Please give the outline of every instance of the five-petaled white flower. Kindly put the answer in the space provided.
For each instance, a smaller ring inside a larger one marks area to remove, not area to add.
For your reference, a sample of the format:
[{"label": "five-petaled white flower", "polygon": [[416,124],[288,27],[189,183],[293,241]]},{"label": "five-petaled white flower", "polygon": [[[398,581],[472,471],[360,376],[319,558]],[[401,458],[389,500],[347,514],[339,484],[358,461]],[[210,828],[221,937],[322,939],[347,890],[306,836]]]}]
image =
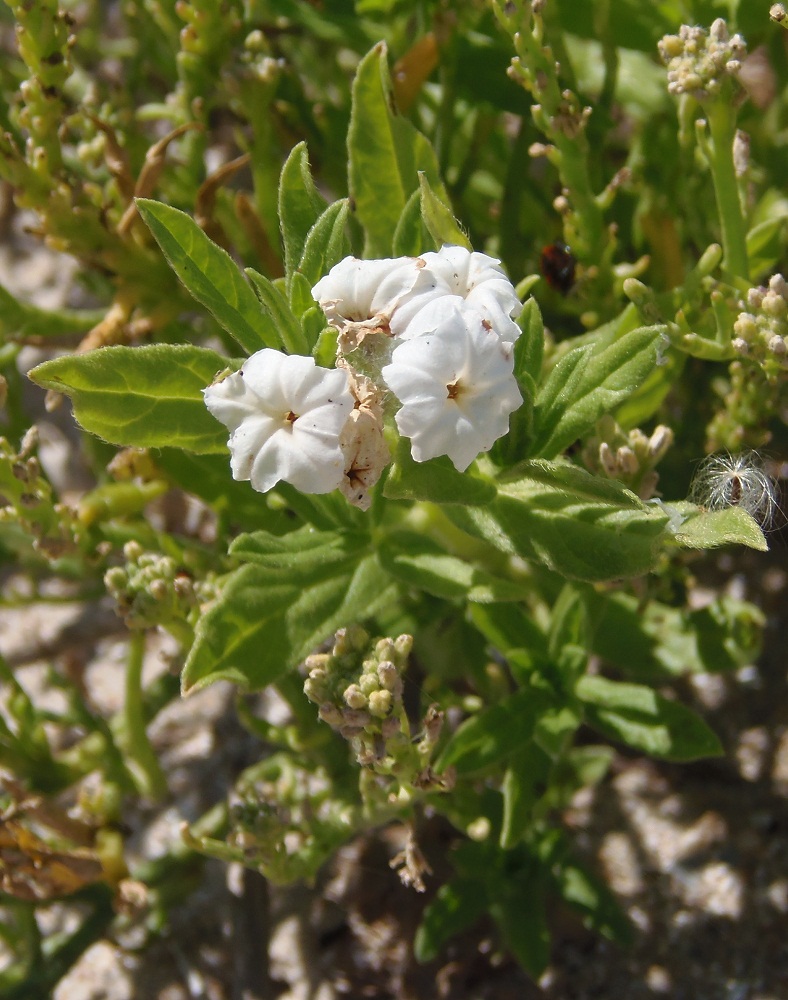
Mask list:
[{"label": "five-petaled white flower", "polygon": [[496,258],[458,246],[444,245],[439,252],[428,252],[418,257],[365,260],[347,256],[312,288],[313,296],[323,308],[330,323],[345,333],[374,330],[405,340],[416,336],[414,323],[423,309],[437,300],[451,298],[476,310],[486,318],[504,343],[513,343],[521,333],[515,321],[522,308],[514,289]]},{"label": "five-petaled white flower", "polygon": [[345,370],[319,368],[312,357],[288,356],[272,349],[266,348],[250,356],[239,371],[204,389],[205,403],[210,412],[230,430],[231,471],[235,480],[250,480],[254,489],[264,493],[282,479],[305,493],[325,493],[336,489],[344,479],[345,459],[340,444],[340,434],[354,406]]},{"label": "five-petaled white flower", "polygon": [[513,374],[512,346],[502,341],[486,317],[451,297],[439,300],[422,309],[414,324],[413,337],[401,343],[393,352],[391,363],[382,369],[383,379],[402,404],[395,418],[399,432],[410,439],[412,456],[418,463],[446,454],[459,471],[464,471],[480,452],[487,451],[497,439],[508,432],[509,415],[522,404],[522,397]]},{"label": "five-petaled white flower", "polygon": [[404,257],[390,259],[362,260],[352,257],[346,257],[331,269],[312,289],[312,295],[323,309],[330,324],[342,331],[347,327],[356,326],[398,336],[422,306],[435,292],[438,283],[418,258]]},{"label": "five-petaled white flower", "polygon": [[[431,296],[432,300],[445,296],[458,297],[467,306],[475,310],[491,323],[494,330],[504,343],[513,343],[519,336],[521,331],[515,320],[522,310],[522,306],[510,281],[500,266],[500,261],[483,253],[469,250],[461,246],[445,245],[437,252],[426,252],[418,259],[424,263],[424,271],[433,276],[436,282],[435,289]],[[399,335],[404,340],[418,334],[418,326],[412,323]]]}]

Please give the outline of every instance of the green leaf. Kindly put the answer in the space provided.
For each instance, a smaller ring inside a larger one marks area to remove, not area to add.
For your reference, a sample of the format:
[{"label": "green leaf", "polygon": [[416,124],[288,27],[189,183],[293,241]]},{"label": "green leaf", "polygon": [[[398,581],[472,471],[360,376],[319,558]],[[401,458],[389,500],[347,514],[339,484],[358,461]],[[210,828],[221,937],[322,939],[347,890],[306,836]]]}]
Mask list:
[{"label": "green leaf", "polygon": [[544,689],[530,685],[484,709],[461,724],[443,750],[436,765],[436,770],[440,773],[450,766],[455,766],[459,774],[468,774],[488,768],[522,749],[531,739],[540,715],[553,706],[553,697]]},{"label": "green leaf", "polygon": [[286,351],[291,354],[309,354],[309,347],[300,324],[293,312],[286,298],[272,281],[250,267],[244,270],[249,278],[256,294],[270,322],[277,332],[277,337]]},{"label": "green leaf", "polygon": [[197,454],[226,451],[227,431],[205,408],[202,392],[228,364],[228,359],[208,349],[186,345],[147,345],[139,347],[113,346],[78,355],[67,355],[42,363],[28,374],[37,385],[71,396],[76,419],[84,429],[116,445],[143,447],[177,447]]},{"label": "green leaf", "polygon": [[645,605],[634,596],[620,592],[604,595],[588,590],[585,598],[594,627],[590,645],[595,654],[633,678],[655,680],[692,673],[732,671],[754,660],[759,651],[763,614],[753,605],[724,595],[702,608],[689,611],[652,600]]},{"label": "green leaf", "polygon": [[276,330],[260,307],[254,294],[229,254],[210,240],[190,216],[165,204],[145,199],[136,199],[136,206],[172,268],[193,297],[210,311],[220,325],[250,354],[266,347],[278,348],[279,344]]},{"label": "green leaf", "polygon": [[274,681],[314,650],[339,627],[372,619],[378,611],[391,604],[396,596],[395,586],[388,581],[374,555],[359,556],[358,542],[349,542],[327,562],[324,551],[305,557],[291,573],[259,561],[251,562],[230,574],[217,601],[199,621],[193,646],[187,659],[182,678],[183,692],[188,693],[220,679],[230,680],[249,689],[259,689]]},{"label": "green leaf", "polygon": [[664,325],[637,328],[609,344],[604,339],[597,343],[587,343],[572,350],[557,363],[537,395],[534,416],[534,438],[530,453],[535,457],[554,457],[579,438],[590,431],[601,416],[612,411],[638,388],[655,367],[660,343],[665,333]]},{"label": "green leaf", "polygon": [[495,486],[490,482],[476,477],[468,473],[459,473],[448,458],[443,457],[418,464],[412,459],[408,439],[400,438],[397,445],[394,463],[384,485],[384,495],[390,499],[421,500],[445,504],[483,504],[495,497]]},{"label": "green leaf", "polygon": [[346,231],[350,211],[347,199],[341,199],[328,207],[310,230],[305,243],[298,269],[304,276],[311,287],[337,263],[350,254],[350,245]]},{"label": "green leaf", "polygon": [[717,736],[699,716],[682,704],[668,700],[647,686],[612,681],[598,676],[585,676],[579,680],[575,692],[583,703],[587,723],[609,738],[620,741],[644,753],[667,760],[684,761],[721,755],[723,751]]},{"label": "green leaf", "polygon": [[40,337],[58,337],[85,334],[106,316],[106,310],[86,310],[82,311],[60,310],[46,310],[18,300],[0,284],[0,340],[24,339],[31,336]]},{"label": "green leaf", "polygon": [[523,599],[530,590],[530,585],[496,577],[482,569],[452,555],[424,535],[413,532],[397,532],[388,536],[378,549],[381,563],[390,575],[407,585],[446,599],[462,599],[484,603]]},{"label": "green leaf", "polygon": [[512,652],[518,650],[527,651],[531,657],[543,662],[548,659],[548,650],[547,637],[522,606],[508,604],[474,605],[468,609],[470,617],[476,627],[494,648],[508,659]]},{"label": "green leaf", "polygon": [[428,250],[437,250],[438,246],[430,240],[429,234],[425,234],[424,225],[421,210],[421,194],[420,189],[416,189],[410,195],[403,209],[394,232],[392,251],[394,256],[417,256]]},{"label": "green leaf", "polygon": [[526,385],[536,387],[541,380],[541,373],[544,354],[544,325],[537,301],[530,297],[524,304],[516,323],[522,332],[515,344],[514,357],[514,373],[521,385],[527,375]]},{"label": "green leaf", "polygon": [[784,234],[787,220],[785,215],[778,215],[754,226],[747,234],[746,245],[751,278],[755,283],[765,274],[771,272],[780,258],[784,248]]},{"label": "green leaf", "polygon": [[680,502],[666,505],[672,511],[676,511],[684,517],[674,535],[674,541],[683,548],[698,549],[710,549],[729,544],[740,544],[762,551],[768,551],[768,544],[762,530],[753,517],[740,507],[733,506],[722,510],[708,511],[687,502]]},{"label": "green leaf", "polygon": [[561,831],[552,828],[540,844],[540,854],[551,875],[551,880],[564,900],[584,916],[584,922],[588,927],[624,947],[631,945],[633,934],[632,927],[628,918],[613,894],[602,882],[587,872],[573,857],[568,839]]},{"label": "green leaf", "polygon": [[503,893],[490,905],[490,911],[499,927],[506,945],[520,965],[535,979],[539,978],[547,967],[550,955],[550,935],[546,920],[544,899],[540,884],[542,880],[535,875],[526,881],[523,877],[517,879],[518,892]]},{"label": "green leaf", "polygon": [[446,507],[446,514],[463,529],[484,539],[505,553],[538,560],[565,577],[579,580],[598,581],[637,576],[649,571],[654,564],[669,520],[668,514],[653,505],[645,504],[619,483],[594,476],[568,463],[555,463],[536,460],[522,463],[510,472],[511,479],[500,482],[496,499],[485,508]]},{"label": "green leaf", "polygon": [[451,244],[464,247],[469,250],[473,249],[467,236],[454,216],[450,207],[433,189],[425,173],[420,171],[419,175],[420,201],[421,214],[428,231],[439,248],[445,244]]},{"label": "green leaf", "polygon": [[432,902],[425,909],[415,936],[414,953],[418,962],[425,963],[437,957],[443,947],[450,939],[475,923],[487,909],[487,895],[483,882],[474,879],[457,878],[441,886]]},{"label": "green leaf", "polygon": [[503,817],[499,842],[502,849],[507,850],[512,848],[521,841],[530,826],[533,810],[537,802],[547,790],[549,774],[552,763],[551,759],[540,746],[533,742],[529,742],[511,758],[505,771],[501,789],[503,797]]},{"label": "green leaf", "polygon": [[289,284],[292,274],[301,263],[308,234],[326,207],[325,199],[319,194],[314,183],[309,164],[306,143],[301,141],[293,148],[282,169],[279,182],[278,205],[281,232],[285,257],[285,268]]},{"label": "green leaf", "polygon": [[380,42],[364,57],[358,67],[352,90],[352,111],[348,134],[349,186],[351,201],[366,235],[364,257],[386,257],[392,252],[392,239],[409,197],[419,184],[418,171],[424,171],[433,189],[442,200],[446,200],[445,189],[440,181],[437,160],[429,142],[396,108],[388,66],[386,44]]}]

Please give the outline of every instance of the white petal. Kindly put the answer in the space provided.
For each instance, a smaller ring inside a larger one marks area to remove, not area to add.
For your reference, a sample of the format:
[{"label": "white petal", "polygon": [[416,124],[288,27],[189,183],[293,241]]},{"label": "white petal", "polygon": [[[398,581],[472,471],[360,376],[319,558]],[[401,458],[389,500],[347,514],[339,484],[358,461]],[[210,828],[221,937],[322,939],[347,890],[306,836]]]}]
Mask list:
[{"label": "white petal", "polygon": [[[459,297],[489,320],[498,336],[506,343],[513,343],[521,333],[514,320],[520,313],[522,306],[511,283],[501,267],[498,260],[482,253],[469,251],[463,247],[446,245],[440,251],[424,253],[420,259],[424,264],[424,277],[431,275],[436,283],[436,289],[430,299],[435,300],[443,289],[443,295]],[[404,330],[401,323],[395,332],[403,340],[419,335],[418,317],[412,311],[409,320],[416,320],[417,326],[410,322]]]},{"label": "white petal", "polygon": [[[395,418],[399,432],[411,440],[412,455],[417,462],[447,454],[459,471],[464,471],[478,454],[489,449],[508,429],[509,416],[523,401],[512,371],[512,354],[491,329],[487,319],[452,296],[428,306],[417,319],[426,332],[402,343],[393,351],[391,364],[382,369],[383,378],[402,404]],[[450,397],[450,386],[458,390],[455,398]]]},{"label": "white petal", "polygon": [[256,395],[248,388],[243,377],[240,372],[236,372],[215,383],[203,390],[205,404],[211,414],[224,424],[231,431],[236,429],[245,418],[257,412],[258,402]]},{"label": "white petal", "polygon": [[230,429],[231,470],[236,480],[250,480],[255,489],[265,492],[282,479],[304,492],[322,493],[338,488],[344,473],[344,459],[339,443],[340,434],[355,405],[345,370],[319,368],[311,357],[291,356],[266,348],[247,359],[241,371],[204,391],[208,409]]},{"label": "white petal", "polygon": [[332,268],[312,289],[312,295],[323,309],[330,323],[340,328],[348,322],[365,321],[379,315],[390,316],[399,301],[411,291],[419,277],[420,268],[415,259],[406,257],[374,260],[362,260],[352,257],[347,257]]}]

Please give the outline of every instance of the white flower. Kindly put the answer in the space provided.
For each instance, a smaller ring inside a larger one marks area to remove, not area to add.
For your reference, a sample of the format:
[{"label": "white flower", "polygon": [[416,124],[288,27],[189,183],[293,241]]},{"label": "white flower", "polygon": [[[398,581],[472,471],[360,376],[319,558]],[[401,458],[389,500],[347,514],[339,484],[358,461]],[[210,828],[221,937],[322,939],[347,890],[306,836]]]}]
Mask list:
[{"label": "white flower", "polygon": [[410,439],[412,456],[418,463],[446,454],[459,471],[464,471],[480,452],[488,450],[496,440],[507,432],[510,414],[523,402],[514,374],[511,344],[503,344],[487,318],[452,298],[443,298],[422,310],[418,318],[419,335],[403,342],[394,350],[391,363],[382,369],[383,379],[403,405],[395,416],[399,432]]},{"label": "white flower", "polygon": [[338,439],[354,405],[345,371],[319,368],[311,357],[291,356],[266,348],[249,357],[240,370],[203,390],[205,402],[210,412],[230,430],[231,469],[235,480],[250,480],[254,489],[264,493],[282,479],[305,493],[325,493],[336,489],[343,480],[345,461]]},{"label": "white flower", "polygon": [[515,321],[522,308],[513,286],[495,258],[457,246],[445,245],[437,252],[428,252],[416,258],[406,257],[365,261],[350,257],[345,258],[314,286],[311,293],[324,310],[329,322],[345,333],[345,343],[355,345],[366,332],[377,331],[405,340],[417,335],[413,324],[423,309],[440,298],[464,302],[488,319],[503,343],[513,343],[521,333]]},{"label": "white flower", "polygon": [[[503,342],[511,344],[519,337],[521,331],[515,320],[523,308],[513,286],[500,265],[500,261],[483,253],[470,251],[463,247],[445,244],[440,251],[423,253],[419,259],[425,264],[424,271],[435,279],[435,288],[430,297],[433,301],[441,296],[457,297],[488,320]],[[419,328],[411,323],[400,335],[401,339],[408,339],[418,334]]]},{"label": "white flower", "polygon": [[323,309],[330,324],[341,330],[349,326],[361,326],[370,330],[378,330],[396,335],[434,291],[435,279],[426,273],[423,263],[417,258],[407,257],[387,259],[363,260],[347,256],[312,288],[312,295]]}]

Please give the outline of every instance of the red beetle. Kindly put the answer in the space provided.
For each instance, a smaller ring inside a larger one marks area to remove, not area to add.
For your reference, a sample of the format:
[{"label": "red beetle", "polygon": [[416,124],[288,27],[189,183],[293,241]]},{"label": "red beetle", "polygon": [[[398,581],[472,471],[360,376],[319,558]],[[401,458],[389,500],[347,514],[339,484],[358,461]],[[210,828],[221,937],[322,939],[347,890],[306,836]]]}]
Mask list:
[{"label": "red beetle", "polygon": [[551,286],[564,295],[568,294],[575,282],[576,260],[569,246],[561,240],[556,240],[555,242],[544,247],[540,256],[540,269],[542,274]]}]

